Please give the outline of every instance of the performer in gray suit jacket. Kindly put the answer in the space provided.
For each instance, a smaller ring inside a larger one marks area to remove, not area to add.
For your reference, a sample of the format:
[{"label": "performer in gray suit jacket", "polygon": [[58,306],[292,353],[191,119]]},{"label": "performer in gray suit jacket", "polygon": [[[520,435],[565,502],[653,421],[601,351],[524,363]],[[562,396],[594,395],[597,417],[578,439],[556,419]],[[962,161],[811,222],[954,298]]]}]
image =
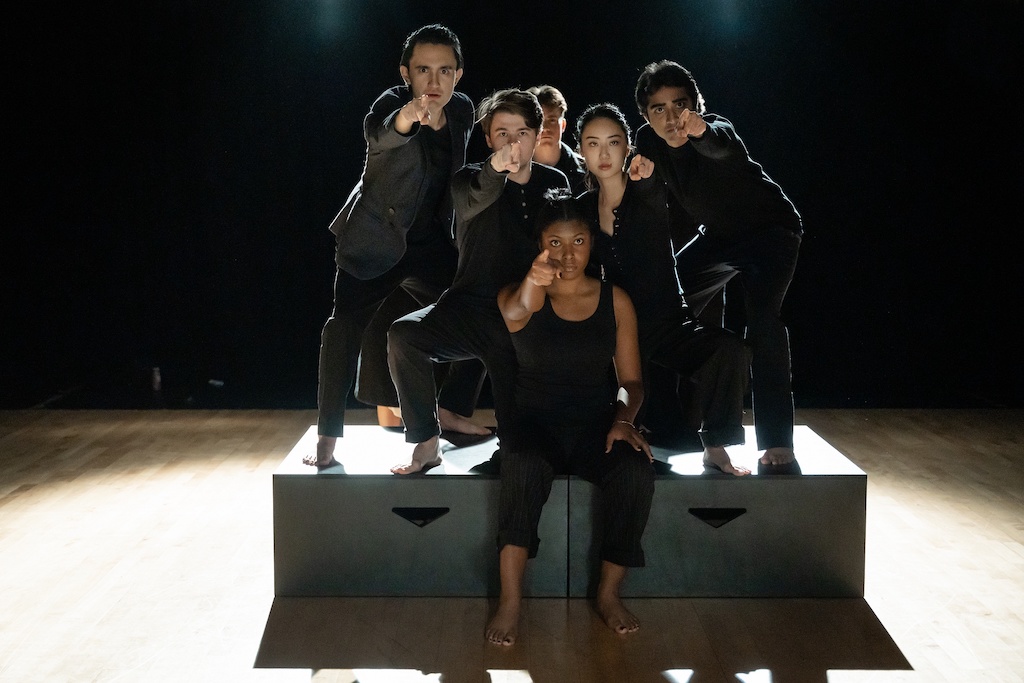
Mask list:
[{"label": "performer in gray suit jacket", "polygon": [[[371,317],[387,296],[401,286],[423,305],[432,304],[451,283],[459,260],[452,236],[453,215],[449,187],[450,177],[465,164],[466,150],[474,122],[474,106],[467,96],[454,90],[464,70],[460,41],[450,29],[434,24],[417,29],[405,40],[399,69],[405,85],[388,89],[377,98],[363,122],[367,149],[363,174],[329,229],[337,237],[334,309],[323,330],[319,366],[317,453],[305,456],[304,463],[322,468],[335,464],[334,451],[338,437],[343,436],[346,400],[356,372],[362,336]],[[456,414],[454,430],[489,432]],[[484,372],[477,361],[474,372]]]}]

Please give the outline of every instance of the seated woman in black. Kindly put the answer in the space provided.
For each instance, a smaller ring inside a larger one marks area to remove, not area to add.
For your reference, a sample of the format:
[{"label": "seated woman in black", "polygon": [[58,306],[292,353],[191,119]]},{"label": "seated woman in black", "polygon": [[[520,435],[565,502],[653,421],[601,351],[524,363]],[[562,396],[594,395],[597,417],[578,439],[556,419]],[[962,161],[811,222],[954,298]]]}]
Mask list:
[{"label": "seated woman in black", "polygon": [[[556,474],[576,474],[600,487],[601,551],[602,566],[596,608],[607,625],[621,634],[637,630],[640,622],[620,602],[619,589],[628,567],[644,566],[641,539],[649,514],[655,484],[650,448],[633,423],[643,397],[635,312],[624,290],[585,274],[594,233],[570,195],[549,195],[537,219],[541,252],[521,283],[508,285],[498,295],[499,308],[512,337],[518,363],[516,399],[519,420],[507,436],[502,455],[498,537],[501,590],[499,606],[485,633],[491,643],[510,645],[515,641],[521,600],[521,586],[527,559],[536,555],[538,520]],[[619,384],[618,393],[609,380],[613,363]]]}]

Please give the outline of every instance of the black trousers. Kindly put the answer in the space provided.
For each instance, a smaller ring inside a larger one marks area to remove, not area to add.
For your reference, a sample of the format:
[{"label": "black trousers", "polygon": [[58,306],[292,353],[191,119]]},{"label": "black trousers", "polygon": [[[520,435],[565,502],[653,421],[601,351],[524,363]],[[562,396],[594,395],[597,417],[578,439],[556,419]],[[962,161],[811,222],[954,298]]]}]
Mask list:
[{"label": "black trousers", "polygon": [[[685,414],[691,407],[696,411],[700,421],[699,436],[703,446],[725,446],[744,443],[745,436],[742,424],[743,414],[743,400],[748,386],[750,350],[738,336],[722,328],[709,328],[682,324],[682,319],[670,317],[655,323],[645,320],[640,341],[641,353],[646,362],[648,377],[652,365],[669,370],[682,382],[687,382],[686,391],[677,391],[672,398],[678,402],[681,396],[687,403],[682,409]],[[662,390],[656,398],[664,400],[668,392]],[[656,432],[651,439],[657,445],[670,445],[659,443]],[[651,384],[645,377],[645,385]],[[648,385],[648,397],[652,393]]]},{"label": "black trousers", "polygon": [[496,299],[479,299],[458,293],[447,292],[437,303],[403,317],[393,323],[388,334],[388,359],[392,379],[397,389],[399,402],[406,431],[406,442],[419,443],[439,434],[436,406],[438,402],[432,364],[480,359],[490,380],[498,433],[501,437],[503,424],[509,424],[514,412],[514,384],[516,361],[509,333],[497,307]]},{"label": "black trousers", "polygon": [[751,384],[755,429],[759,450],[775,447],[793,447],[793,405],[790,346],[788,331],[781,318],[781,307],[796,268],[801,238],[799,234],[788,229],[779,227],[759,230],[737,240],[724,241],[700,233],[677,253],[677,268],[685,298],[698,316],[710,299],[715,298],[733,277],[738,276],[743,293],[746,322],[745,338],[751,347]]},{"label": "black trousers", "polygon": [[[371,319],[363,334],[360,350],[354,393],[359,401],[371,405],[397,407],[399,403],[397,391],[391,378],[388,362],[387,337],[390,326],[396,320],[420,309],[425,305],[404,289],[398,288],[385,299]],[[475,411],[485,376],[482,364],[474,360],[460,362],[436,364],[435,369],[435,380],[440,386],[438,406],[469,418]]]},{"label": "black trousers", "polygon": [[[355,377],[364,333],[371,319],[385,299],[398,288],[402,288],[423,306],[436,300],[450,284],[457,264],[457,252],[446,240],[440,240],[422,245],[410,245],[405,255],[391,270],[371,280],[361,280],[340,269],[336,273],[334,289],[334,308],[322,331],[319,362],[318,401],[318,434],[326,436],[343,437],[346,402]],[[461,380],[458,385],[462,391],[474,386],[478,389],[482,380],[483,367],[476,362],[473,367],[462,369],[467,373],[476,373],[476,381]],[[364,383],[390,384],[389,373],[376,377],[369,377],[364,370]],[[452,400],[453,405],[465,405],[468,399]]]},{"label": "black trousers", "polygon": [[542,416],[524,418],[515,429],[515,436],[503,444],[501,462],[501,489],[499,501],[498,549],[511,545],[528,548],[528,557],[536,557],[540,541],[537,532],[542,509],[549,496],[554,476],[558,474],[575,474],[599,487],[599,522],[602,536],[600,559],[628,567],[644,567],[645,561],[641,541],[649,516],[654,490],[654,470],[646,455],[618,440],[607,454],[605,446],[610,420],[606,418],[583,424],[560,421],[558,413],[553,411]]}]

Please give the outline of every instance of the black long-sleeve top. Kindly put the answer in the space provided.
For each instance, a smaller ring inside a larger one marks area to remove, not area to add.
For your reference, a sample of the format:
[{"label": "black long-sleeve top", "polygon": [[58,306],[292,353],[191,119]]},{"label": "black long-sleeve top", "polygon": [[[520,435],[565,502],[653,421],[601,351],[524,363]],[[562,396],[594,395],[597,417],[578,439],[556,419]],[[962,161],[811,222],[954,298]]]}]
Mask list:
[{"label": "black long-sleeve top", "polygon": [[561,152],[558,162],[553,166],[565,174],[570,184],[573,195],[577,196],[586,190],[585,183],[586,174],[585,163],[581,155],[578,154],[563,141],[559,144]]},{"label": "black long-sleeve top", "polygon": [[597,190],[590,191],[579,197],[585,214],[595,224],[597,232],[592,260],[603,270],[603,278],[623,288],[632,300],[637,316],[642,355],[647,356],[650,340],[661,337],[666,330],[697,325],[683,297],[678,279],[664,184],[654,179],[628,182],[622,200],[614,212],[615,218],[612,236],[600,231]]},{"label": "black long-sleeve top", "polygon": [[554,168],[533,163],[529,180],[524,186],[508,179],[508,174],[495,171],[488,161],[481,164],[467,164],[452,178],[452,194],[456,218],[456,240],[459,251],[459,260],[455,280],[447,292],[468,296],[495,306],[497,294],[501,287],[522,278],[539,252],[538,243],[533,236],[533,223],[546,191],[555,188],[569,188],[565,175]]},{"label": "black long-sleeve top", "polygon": [[711,113],[703,115],[708,128],[700,138],[690,137],[687,143],[678,148],[669,147],[648,124],[640,128],[636,137],[637,152],[654,161],[656,177],[661,178],[689,216],[704,227],[705,235],[727,240],[736,239],[749,232],[769,227],[778,226],[802,233],[801,218],[795,207],[779,186],[764,171],[760,164],[751,159],[744,144],[729,120]]}]

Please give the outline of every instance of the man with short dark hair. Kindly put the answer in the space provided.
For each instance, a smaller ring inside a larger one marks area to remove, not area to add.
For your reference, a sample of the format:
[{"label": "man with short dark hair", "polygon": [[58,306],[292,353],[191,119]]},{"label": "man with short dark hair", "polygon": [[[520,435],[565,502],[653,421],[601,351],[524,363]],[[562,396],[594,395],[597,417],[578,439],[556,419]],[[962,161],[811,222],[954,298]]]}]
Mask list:
[{"label": "man with short dark hair", "polygon": [[534,156],[535,161],[556,168],[564,173],[569,181],[574,197],[585,191],[585,170],[582,158],[562,139],[567,125],[566,116],[568,105],[562,93],[553,86],[545,84],[526,89],[536,96],[544,113],[543,125],[539,135]]},{"label": "man with short dark hair", "polygon": [[439,433],[432,363],[477,358],[482,359],[490,379],[499,436],[514,404],[515,354],[497,302],[499,288],[520,278],[536,256],[536,245],[531,235],[532,222],[547,189],[569,187],[561,171],[531,161],[544,114],[534,94],[511,88],[495,93],[482,102],[477,113],[491,154],[484,163],[467,165],[452,178],[459,260],[455,280],[437,303],[394,322],[389,333],[389,361],[406,429],[406,441],[415,445],[409,462],[391,469],[397,475],[423,471],[440,464]]},{"label": "man with short dark hair", "polygon": [[377,98],[363,122],[367,151],[362,176],[329,228],[337,237],[334,308],[323,329],[319,363],[318,412],[318,441],[315,454],[307,455],[302,462],[322,468],[335,464],[334,453],[337,439],[343,435],[346,400],[355,375],[363,333],[379,305],[398,287],[406,290],[423,305],[435,301],[453,279],[458,257],[451,239],[452,211],[449,193],[450,176],[464,164],[475,111],[469,97],[454,90],[463,73],[463,58],[458,37],[448,28],[435,24],[412,31],[404,43],[399,70],[405,85],[389,89]]},{"label": "man with short dark hair", "polygon": [[691,73],[676,62],[664,60],[647,65],[638,80],[635,92],[636,103],[647,124],[637,132],[637,152],[655,162],[654,174],[663,180],[685,214],[699,227],[698,234],[677,253],[677,267],[685,299],[696,315],[737,274],[743,288],[747,339],[752,351],[752,398],[758,449],[764,451],[758,469],[765,473],[798,473],[793,446],[793,404],[788,331],[780,316],[782,303],[794,273],[803,231],[800,215],[779,186],[751,158],[730,121],[706,110],[704,99]]}]

